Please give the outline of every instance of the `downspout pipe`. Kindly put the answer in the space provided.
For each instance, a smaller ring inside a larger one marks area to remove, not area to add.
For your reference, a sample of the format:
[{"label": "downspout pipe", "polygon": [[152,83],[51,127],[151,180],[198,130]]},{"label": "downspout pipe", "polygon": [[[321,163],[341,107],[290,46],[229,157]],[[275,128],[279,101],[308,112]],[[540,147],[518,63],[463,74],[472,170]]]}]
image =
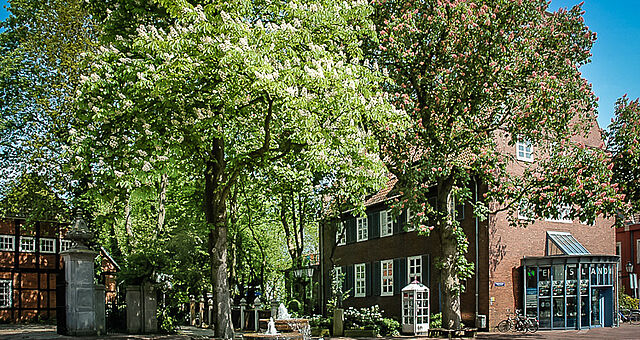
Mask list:
[{"label": "downspout pipe", "polygon": [[[479,313],[479,280],[478,276],[479,272],[478,265],[479,267],[479,243],[478,239],[479,233],[479,220],[478,216],[475,216],[475,269],[475,311],[476,323]],[[477,204],[478,200],[478,187],[477,176],[473,176],[474,184],[474,203]]]}]

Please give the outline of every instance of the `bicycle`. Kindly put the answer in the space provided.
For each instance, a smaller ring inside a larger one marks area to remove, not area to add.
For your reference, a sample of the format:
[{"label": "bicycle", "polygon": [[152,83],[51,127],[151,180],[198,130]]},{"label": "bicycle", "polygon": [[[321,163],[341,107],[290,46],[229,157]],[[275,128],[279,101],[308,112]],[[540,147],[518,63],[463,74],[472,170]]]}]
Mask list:
[{"label": "bicycle", "polygon": [[516,310],[515,317],[511,317],[515,314],[508,314],[507,319],[501,321],[497,326],[497,330],[504,333],[511,331],[517,331],[525,333],[529,332],[534,333],[538,330],[539,326],[538,318],[534,317],[526,317],[522,315],[520,310]]},{"label": "bicycle", "polygon": [[635,325],[640,324],[640,310],[635,310],[621,309],[618,311],[620,318],[621,322],[627,322]]}]

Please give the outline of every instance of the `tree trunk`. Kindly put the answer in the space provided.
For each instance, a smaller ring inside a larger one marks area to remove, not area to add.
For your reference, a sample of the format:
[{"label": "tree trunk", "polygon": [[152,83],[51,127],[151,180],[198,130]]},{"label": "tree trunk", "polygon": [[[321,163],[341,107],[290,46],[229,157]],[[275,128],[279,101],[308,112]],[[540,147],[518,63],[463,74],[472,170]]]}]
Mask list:
[{"label": "tree trunk", "polygon": [[214,301],[213,310],[215,317],[215,338],[233,339],[233,330],[231,318],[231,310],[227,268],[227,232],[226,209],[226,195],[223,188],[226,182],[224,154],[224,142],[220,139],[214,139],[211,158],[206,164],[205,177],[205,216],[210,229],[208,242],[211,265],[211,279],[213,287],[213,297]]},{"label": "tree trunk", "polygon": [[158,212],[158,216],[156,234],[158,236],[162,235],[163,231],[165,218],[166,214],[165,204],[166,200],[166,194],[168,178],[167,173],[162,173],[159,185],[158,202],[158,207],[157,205]]},{"label": "tree trunk", "polygon": [[457,273],[456,260],[459,255],[457,249],[457,239],[454,233],[454,229],[453,221],[454,217],[452,213],[453,209],[454,201],[452,194],[453,181],[449,179],[442,182],[438,188],[438,212],[442,213],[440,220],[440,239],[442,259],[442,267],[440,270],[440,282],[442,283],[443,297],[442,324],[444,328],[455,329],[459,329],[461,324],[461,316],[459,288],[459,279]]}]

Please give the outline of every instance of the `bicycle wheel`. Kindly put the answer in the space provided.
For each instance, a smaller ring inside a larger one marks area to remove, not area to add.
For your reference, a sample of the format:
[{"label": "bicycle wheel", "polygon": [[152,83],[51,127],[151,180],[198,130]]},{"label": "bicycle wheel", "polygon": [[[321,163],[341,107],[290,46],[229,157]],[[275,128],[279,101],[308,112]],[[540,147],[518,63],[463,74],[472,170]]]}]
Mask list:
[{"label": "bicycle wheel", "polygon": [[502,320],[496,327],[498,331],[504,333],[509,332],[511,328],[511,324],[509,320]]},{"label": "bicycle wheel", "polygon": [[535,333],[538,329],[539,327],[538,322],[534,321],[536,320],[528,319],[527,322],[527,326],[528,330],[532,333]]},{"label": "bicycle wheel", "polygon": [[640,324],[640,312],[632,312],[629,316],[628,318],[630,323],[633,324]]}]

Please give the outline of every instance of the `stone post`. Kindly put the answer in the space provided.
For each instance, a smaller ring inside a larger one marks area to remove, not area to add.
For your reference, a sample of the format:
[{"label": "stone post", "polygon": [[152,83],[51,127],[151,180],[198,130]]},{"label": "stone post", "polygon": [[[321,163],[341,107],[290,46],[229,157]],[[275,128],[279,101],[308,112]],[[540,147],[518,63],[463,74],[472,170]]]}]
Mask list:
[{"label": "stone post", "polygon": [[203,324],[205,320],[204,318],[205,300],[203,295],[200,295],[199,308],[199,313],[200,325],[197,327],[203,327]]},{"label": "stone post", "polygon": [[128,332],[133,334],[142,333],[143,328],[142,323],[142,315],[143,311],[142,302],[142,295],[141,288],[142,287],[138,286],[131,285],[126,287],[126,294],[125,298],[126,304],[126,328]]},{"label": "stone post", "polygon": [[152,283],[147,283],[142,286],[143,290],[143,306],[144,310],[143,317],[144,333],[155,333],[158,331],[157,320],[157,295],[156,288]]},{"label": "stone post", "polygon": [[334,309],[333,324],[333,335],[334,337],[343,336],[344,332],[344,310],[339,308]]},{"label": "stone post", "polygon": [[208,298],[207,302],[208,308],[208,326],[209,328],[213,328],[214,321],[213,320],[213,306],[214,300],[213,302],[212,295],[214,294],[208,293]]},{"label": "stone post", "polygon": [[195,326],[196,324],[196,310],[195,297],[194,295],[190,295],[190,322],[191,326]]},{"label": "stone post", "polygon": [[96,316],[95,318],[96,322],[96,332],[98,336],[106,335],[106,311],[105,286],[101,285],[95,285],[94,290],[95,296]]},{"label": "stone post", "polygon": [[259,311],[261,310],[262,304],[262,303],[259,297],[256,297],[254,301],[254,328],[256,332],[259,332]]},{"label": "stone post", "polygon": [[241,331],[244,330],[245,326],[245,312],[247,304],[247,302],[245,298],[243,297],[240,301],[240,327],[239,327]]},{"label": "stone post", "polygon": [[277,319],[278,315],[277,316],[278,311],[279,303],[277,299],[275,297],[271,302],[271,317],[275,320]]},{"label": "stone post", "polygon": [[65,295],[66,315],[66,323],[68,335],[92,335],[96,334],[96,318],[94,290],[94,260],[98,253],[88,249],[72,248],[60,253],[64,261],[65,279],[67,283]]},{"label": "stone post", "polygon": [[127,331],[132,334],[149,333],[157,332],[157,318],[156,314],[157,310],[157,301],[155,287],[148,283],[141,286],[127,286],[126,289],[127,321]]}]

